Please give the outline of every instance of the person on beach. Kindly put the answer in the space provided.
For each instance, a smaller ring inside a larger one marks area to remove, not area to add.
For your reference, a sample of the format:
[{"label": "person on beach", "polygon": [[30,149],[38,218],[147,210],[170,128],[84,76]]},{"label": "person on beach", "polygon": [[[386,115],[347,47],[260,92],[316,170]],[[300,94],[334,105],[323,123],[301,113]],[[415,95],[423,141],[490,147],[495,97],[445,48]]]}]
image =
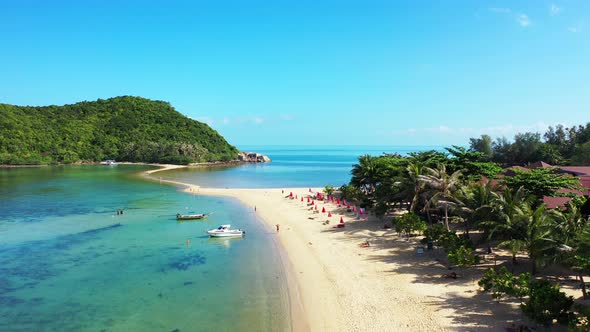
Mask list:
[{"label": "person on beach", "polygon": [[277,233],[279,233],[279,229],[280,225],[278,224],[276,224],[276,229]]},{"label": "person on beach", "polygon": [[254,208],[255,213],[257,210],[256,205]]},{"label": "person on beach", "polygon": [[187,248],[190,247],[190,239],[188,239],[187,238],[186,243]]}]

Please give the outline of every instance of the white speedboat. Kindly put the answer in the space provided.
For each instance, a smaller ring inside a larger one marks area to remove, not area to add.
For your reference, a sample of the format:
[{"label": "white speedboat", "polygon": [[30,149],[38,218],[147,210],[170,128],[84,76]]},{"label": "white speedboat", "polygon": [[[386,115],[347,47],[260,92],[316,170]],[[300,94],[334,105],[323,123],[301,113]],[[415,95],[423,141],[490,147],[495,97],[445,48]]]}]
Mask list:
[{"label": "white speedboat", "polygon": [[239,229],[237,230],[232,230],[230,229],[231,225],[221,225],[216,229],[208,230],[207,233],[208,233],[210,237],[240,237],[244,235],[245,235],[245,231]]}]

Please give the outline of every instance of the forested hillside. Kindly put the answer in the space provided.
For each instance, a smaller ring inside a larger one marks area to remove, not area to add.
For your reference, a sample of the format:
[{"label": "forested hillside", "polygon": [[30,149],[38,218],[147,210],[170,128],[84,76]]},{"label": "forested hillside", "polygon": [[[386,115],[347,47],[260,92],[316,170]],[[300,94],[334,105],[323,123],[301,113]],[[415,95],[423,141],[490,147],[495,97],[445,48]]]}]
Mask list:
[{"label": "forested hillside", "polygon": [[103,100],[76,103],[71,105],[35,107],[0,104],[0,164],[33,164],[72,163],[80,161],[98,161],[106,159],[115,159],[119,161],[173,163],[181,164],[206,161],[225,161],[235,159],[238,152],[236,148],[227,143],[223,137],[207,125],[191,119],[177,112],[169,103],[137,97],[124,96]]}]

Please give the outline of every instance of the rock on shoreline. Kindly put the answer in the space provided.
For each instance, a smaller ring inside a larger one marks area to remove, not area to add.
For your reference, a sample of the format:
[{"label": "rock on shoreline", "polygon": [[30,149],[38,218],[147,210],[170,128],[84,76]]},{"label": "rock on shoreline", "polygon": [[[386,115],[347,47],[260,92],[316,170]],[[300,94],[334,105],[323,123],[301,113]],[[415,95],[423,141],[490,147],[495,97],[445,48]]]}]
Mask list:
[{"label": "rock on shoreline", "polygon": [[258,153],[252,152],[239,152],[237,159],[239,161],[243,162],[258,163],[262,163],[271,162],[271,159],[267,156]]}]

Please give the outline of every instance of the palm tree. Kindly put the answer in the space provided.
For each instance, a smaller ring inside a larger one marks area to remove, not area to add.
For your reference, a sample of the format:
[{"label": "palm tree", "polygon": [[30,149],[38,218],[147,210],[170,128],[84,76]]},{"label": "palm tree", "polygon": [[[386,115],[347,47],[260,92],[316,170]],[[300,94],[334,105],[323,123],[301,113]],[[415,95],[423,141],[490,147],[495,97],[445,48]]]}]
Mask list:
[{"label": "palm tree", "polygon": [[503,241],[498,245],[507,248],[511,251],[513,265],[517,263],[516,254],[521,251],[524,247],[522,240],[524,232],[522,220],[525,218],[525,209],[529,206],[532,199],[522,187],[515,191],[505,191],[502,195],[498,195],[490,202],[491,210],[490,219],[479,224],[489,232],[488,239],[499,239]]},{"label": "palm tree", "polygon": [[555,257],[556,249],[558,245],[556,230],[555,213],[542,205],[534,209],[532,207],[534,203],[531,197],[526,194],[523,188],[520,188],[514,192],[507,191],[493,202],[495,218],[482,224],[487,227],[491,227],[490,238],[498,238],[502,240],[499,246],[507,247],[511,251],[512,255],[513,264],[516,263],[516,254],[523,250],[527,251],[529,257],[532,263],[532,273],[535,274],[539,262],[545,262],[550,258]]},{"label": "palm tree", "polygon": [[448,211],[450,205],[454,204],[454,194],[461,183],[461,171],[457,171],[449,175],[446,170],[446,166],[443,164],[439,164],[438,169],[433,169],[426,166],[424,170],[426,174],[418,176],[419,180],[430,190],[431,197],[430,195],[429,205],[433,203],[443,207],[444,211],[444,220],[447,230],[450,230],[448,219]]},{"label": "palm tree", "polygon": [[373,157],[369,155],[363,155],[358,158],[359,163],[354,165],[351,174],[352,172],[351,184],[358,188],[366,194],[372,194],[376,188],[377,182],[380,176],[380,171],[379,164],[376,157]]},{"label": "palm tree", "polygon": [[470,227],[478,221],[486,221],[492,210],[492,202],[498,198],[497,189],[489,180],[486,184],[474,183],[459,188],[455,196],[455,203],[454,208],[464,221],[465,232],[468,236]]},{"label": "palm tree", "polygon": [[420,164],[410,162],[406,168],[408,176],[406,178],[408,190],[408,196],[411,196],[411,202],[409,208],[410,213],[414,212],[420,196],[424,190],[424,183],[419,179],[423,172],[424,167]]},{"label": "palm tree", "polygon": [[554,217],[555,216],[551,211],[546,209],[545,205],[541,205],[534,210],[529,207],[526,212],[527,218],[525,219],[526,223],[526,232],[523,241],[524,241],[525,247],[532,262],[532,274],[536,274],[537,264],[541,259],[543,262],[555,256],[555,250],[558,245],[556,238],[556,225]]},{"label": "palm tree", "polygon": [[554,212],[559,230],[562,238],[563,243],[569,245],[585,227],[588,223],[588,219],[583,217],[580,210],[576,204],[567,203],[567,212],[562,213],[556,210]]}]

